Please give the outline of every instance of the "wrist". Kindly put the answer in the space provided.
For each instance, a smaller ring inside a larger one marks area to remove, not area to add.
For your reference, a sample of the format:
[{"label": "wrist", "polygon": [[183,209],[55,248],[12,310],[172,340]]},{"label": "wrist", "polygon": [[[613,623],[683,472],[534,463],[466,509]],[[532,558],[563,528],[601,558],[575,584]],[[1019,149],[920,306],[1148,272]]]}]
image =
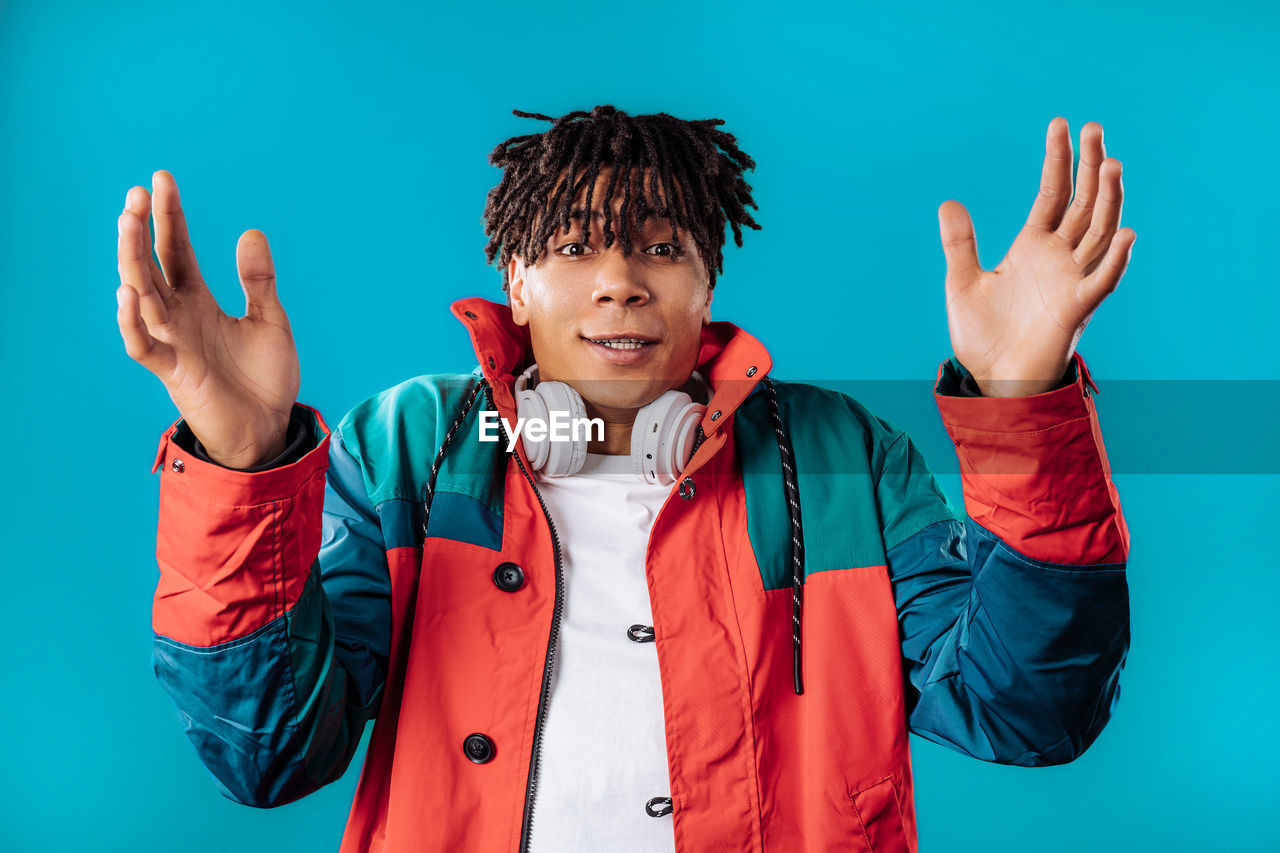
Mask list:
[{"label": "wrist", "polygon": [[1026,397],[1034,396],[1056,390],[1075,382],[1074,355],[1055,379],[1036,378],[1032,379],[999,379],[972,375],[973,382],[984,397],[1001,398]]},{"label": "wrist", "polygon": [[209,459],[220,466],[236,470],[251,470],[260,467],[282,455],[288,447],[288,420],[282,426],[274,431],[271,438],[265,441],[252,443],[245,451],[238,453],[221,453],[210,450],[206,445],[201,448]]},{"label": "wrist", "polygon": [[1064,378],[1050,381],[1040,380],[1010,380],[982,379],[975,377],[974,380],[983,396],[994,398],[1027,397],[1037,395],[1061,387]]}]

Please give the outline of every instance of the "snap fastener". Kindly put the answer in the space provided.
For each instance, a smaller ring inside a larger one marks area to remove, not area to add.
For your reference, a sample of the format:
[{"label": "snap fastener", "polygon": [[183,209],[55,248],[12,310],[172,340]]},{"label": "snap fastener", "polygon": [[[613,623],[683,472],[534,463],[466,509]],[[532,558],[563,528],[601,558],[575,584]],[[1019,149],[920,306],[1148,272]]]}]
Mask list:
[{"label": "snap fastener", "polygon": [[747,377],[751,377],[755,375],[757,371],[757,366],[751,366],[746,372]]},{"label": "snap fastener", "polygon": [[513,592],[521,588],[524,582],[524,573],[520,566],[512,562],[503,562],[496,567],[493,573],[493,581],[498,588],[507,592]]},{"label": "snap fastener", "polygon": [[491,760],[495,751],[493,741],[482,733],[473,733],[464,738],[463,749],[465,754],[473,763],[484,764]]},{"label": "snap fastener", "polygon": [[693,499],[695,495],[695,485],[692,477],[685,477],[681,482],[678,488],[677,492],[682,499],[689,501]]},{"label": "snap fastener", "polygon": [[628,638],[633,641],[639,643],[650,643],[655,641],[654,626],[646,626],[638,624],[634,624],[628,629],[627,634]]},{"label": "snap fastener", "polygon": [[662,817],[672,812],[672,799],[669,797],[653,797],[645,805],[646,812],[652,817]]},{"label": "snap fastener", "polygon": [[712,415],[710,420],[715,421],[719,419],[722,413],[720,410],[715,410]]},{"label": "snap fastener", "polygon": [[496,363],[494,357],[489,357],[488,364],[491,369],[496,369]]},{"label": "snap fastener", "polygon": [[464,314],[468,319],[475,320],[477,317],[477,315],[469,310],[464,312]]},{"label": "snap fastener", "polygon": [[183,473],[185,466],[182,460],[175,458],[172,462],[172,470],[178,473]]}]

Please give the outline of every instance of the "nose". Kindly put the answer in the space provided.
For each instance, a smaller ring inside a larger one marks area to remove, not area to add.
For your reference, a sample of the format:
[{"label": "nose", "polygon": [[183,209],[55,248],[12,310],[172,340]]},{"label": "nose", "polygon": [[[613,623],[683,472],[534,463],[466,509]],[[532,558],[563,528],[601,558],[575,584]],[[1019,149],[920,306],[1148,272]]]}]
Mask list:
[{"label": "nose", "polygon": [[596,267],[596,276],[593,292],[593,299],[596,304],[616,304],[628,307],[638,307],[647,303],[650,297],[641,260],[634,250],[631,257],[624,256],[619,245],[615,242],[603,255]]}]

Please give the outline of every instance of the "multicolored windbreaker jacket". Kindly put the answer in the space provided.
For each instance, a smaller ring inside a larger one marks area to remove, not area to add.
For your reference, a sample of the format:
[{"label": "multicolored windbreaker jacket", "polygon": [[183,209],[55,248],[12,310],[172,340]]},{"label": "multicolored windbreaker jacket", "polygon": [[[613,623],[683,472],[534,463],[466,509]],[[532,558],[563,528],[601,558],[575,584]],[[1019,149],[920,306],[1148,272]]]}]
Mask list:
[{"label": "multicolored windbreaker jacket", "polygon": [[[964,368],[951,358],[940,366],[934,397],[960,460],[965,513],[959,512],[940,489],[910,437],[847,395],[800,383],[765,382],[771,359],[758,340],[724,322],[705,327],[698,368],[714,388],[699,447],[654,523],[645,561],[661,680],[675,847],[679,851],[915,851],[916,837],[908,731],[987,761],[1033,766],[1071,761],[1095,739],[1112,711],[1128,646],[1127,531],[1111,477],[1084,361],[1076,354],[1067,385],[1029,398],[960,397]],[[318,412],[303,405],[316,447],[295,463],[250,474],[201,461],[179,443],[181,420],[164,433],[153,470],[161,470],[153,665],[200,757],[228,798],[261,808],[292,802],[343,775],[370,720],[375,720],[341,851],[519,851],[536,835],[537,763],[563,599],[560,545],[521,448],[478,440],[478,413],[494,408],[514,424],[513,378],[530,359],[529,340],[503,305],[469,298],[452,307],[471,335],[480,367],[474,374],[417,376],[356,406],[331,433]],[[793,572],[800,564],[802,611],[793,623]],[[804,692],[796,692],[797,643]],[[479,733],[489,747],[463,749]]]}]

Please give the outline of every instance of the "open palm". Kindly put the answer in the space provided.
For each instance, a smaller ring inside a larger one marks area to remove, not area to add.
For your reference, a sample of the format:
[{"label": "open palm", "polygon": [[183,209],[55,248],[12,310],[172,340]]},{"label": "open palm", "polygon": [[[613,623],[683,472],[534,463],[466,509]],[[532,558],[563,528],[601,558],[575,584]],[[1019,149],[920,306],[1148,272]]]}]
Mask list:
[{"label": "open palm", "polygon": [[1120,161],[1105,156],[1102,126],[1092,121],[1081,130],[1081,159],[1073,200],[1072,195],[1072,147],[1068,123],[1060,116],[1049,123],[1040,189],[1026,222],[1003,260],[991,271],[983,270],[978,262],[975,232],[967,210],[957,201],[947,201],[939,208],[939,223],[947,269],[945,284],[949,328],[953,351],[987,396],[1019,396],[1040,393],[1056,386],[1063,378],[1082,332],[1100,303],[1115,289],[1128,264],[1136,233],[1130,228],[1118,228],[1123,198]]},{"label": "open palm", "polygon": [[173,177],[163,169],[153,175],[157,264],[153,254],[147,219],[152,200],[144,187],[133,187],[126,196],[126,207],[119,219],[118,261],[121,284],[117,291],[119,327],[128,355],[158,376],[189,427],[215,461],[232,468],[252,467],[282,452],[290,416],[300,385],[299,364],[289,322],[276,294],[274,268],[265,235],[255,229],[243,233],[237,245],[237,265],[246,300],[246,316],[237,318],[222,312],[199,271]]}]

